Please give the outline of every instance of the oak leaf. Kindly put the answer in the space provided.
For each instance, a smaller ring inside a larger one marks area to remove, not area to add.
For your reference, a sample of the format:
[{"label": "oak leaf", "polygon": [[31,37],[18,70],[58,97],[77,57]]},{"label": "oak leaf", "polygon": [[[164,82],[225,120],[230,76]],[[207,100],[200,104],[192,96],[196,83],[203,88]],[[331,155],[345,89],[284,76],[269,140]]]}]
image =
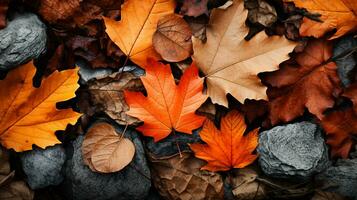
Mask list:
[{"label": "oak leaf", "polygon": [[104,17],[104,20],[106,28],[106,32],[114,43],[127,55],[129,59],[141,67],[145,66],[147,57],[150,57],[160,59],[160,55],[155,51],[152,45],[152,38],[157,26],[159,19],[163,16],[173,13],[175,8],[175,0],[128,0],[122,5],[121,12],[121,21],[118,22],[112,19]]},{"label": "oak leaf", "polygon": [[178,62],[183,60],[189,57],[193,53],[192,46],[192,39],[191,41],[192,33],[190,27],[185,20],[181,17],[174,14],[164,16],[158,20],[157,30],[153,36],[153,45],[155,49],[161,56],[165,60],[171,62]]},{"label": "oak leaf", "polygon": [[326,143],[330,145],[331,149],[331,153],[332,157],[338,157],[347,158],[350,151],[354,143],[353,136],[355,136],[357,132],[357,116],[352,109],[348,109],[343,111],[336,111],[329,114],[321,120],[321,124],[327,135],[327,141]]},{"label": "oak leaf", "polygon": [[147,98],[142,93],[126,91],[124,93],[126,101],[130,108],[127,114],[138,118],[144,122],[144,124],[136,129],[140,131],[145,135],[153,137],[155,142],[156,142],[168,136],[173,130],[189,134],[192,134],[192,130],[199,128],[205,119],[204,117],[196,115],[195,112],[208,97],[202,93],[203,87],[203,79],[198,76],[198,70],[194,64],[187,68],[181,78],[180,83],[176,85],[169,65],[165,65],[152,59],[148,59],[145,76],[141,77],[141,79],[147,92]]},{"label": "oak leaf", "polygon": [[212,12],[209,24],[207,28],[207,42],[205,43],[196,38],[193,38],[193,46],[194,52],[193,59],[206,76],[207,88],[208,94],[211,98],[213,103],[217,103],[227,107],[228,103],[225,95],[229,93],[243,104],[245,98],[254,99],[266,99],[266,87],[262,85],[260,80],[257,76],[257,73],[276,70],[281,62],[288,59],[288,53],[294,49],[295,43],[291,42],[280,36],[276,36],[268,37],[264,32],[260,32],[249,41],[245,41],[244,37],[248,34],[249,30],[245,23],[247,16],[247,10],[245,10],[243,0],[235,0],[232,5],[225,10],[215,9]]},{"label": "oak leaf", "polygon": [[300,35],[305,36],[312,36],[318,38],[322,36],[326,33],[335,29],[338,29],[330,39],[334,39],[342,36],[353,31],[357,30],[357,2],[354,0],[332,0],[327,2],[323,0],[315,0],[311,1],[305,0],[286,0],[284,1],[294,2],[296,6],[307,9],[309,12],[321,14],[320,19],[322,22],[312,20],[306,17],[303,18],[303,22],[300,28]]},{"label": "oak leaf", "polygon": [[313,40],[308,43],[303,52],[297,54],[292,63],[284,63],[279,70],[272,72],[266,73],[262,75],[263,82],[271,86],[268,91],[269,100],[269,117],[270,121],[273,125],[279,123],[280,121],[287,122],[292,120],[297,117],[302,115],[307,107],[309,112],[315,115],[321,120],[323,117],[323,113],[327,108],[331,108],[334,104],[335,99],[339,94],[341,90],[339,78],[337,74],[337,65],[329,60],[332,55],[332,43],[324,40]]},{"label": "oak leaf", "polygon": [[194,152],[196,157],[207,161],[209,163],[202,167],[201,170],[216,171],[226,171],[235,168],[242,168],[252,163],[257,157],[253,152],[258,144],[258,129],[253,130],[245,136],[243,136],[246,129],[246,126],[243,115],[237,111],[233,110],[224,117],[222,117],[220,131],[215,127],[214,123],[209,120],[206,121],[200,133],[201,139],[208,144],[191,144],[190,147]]},{"label": "oak leaf", "polygon": [[76,90],[79,86],[77,83],[79,78],[77,74],[78,68],[59,72],[55,72],[47,78],[43,80],[40,88],[33,88],[32,79],[35,74],[35,68],[32,61],[9,72],[5,80],[0,80],[0,136],[1,144],[7,148],[12,148],[16,151],[22,151],[31,150],[33,144],[43,148],[61,143],[54,134],[56,130],[62,130],[66,128],[67,124],[74,124],[81,115],[69,109],[58,110],[56,107],[56,102],[64,101],[73,98]]}]

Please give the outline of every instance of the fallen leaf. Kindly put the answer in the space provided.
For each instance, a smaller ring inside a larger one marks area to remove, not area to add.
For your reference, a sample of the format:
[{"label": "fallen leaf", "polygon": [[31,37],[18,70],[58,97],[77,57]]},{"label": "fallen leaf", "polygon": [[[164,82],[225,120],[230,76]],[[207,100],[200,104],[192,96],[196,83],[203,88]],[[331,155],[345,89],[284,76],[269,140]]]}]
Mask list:
[{"label": "fallen leaf", "polygon": [[6,17],[7,15],[8,5],[10,1],[8,0],[4,0],[0,2],[0,29],[4,28],[6,25]]},{"label": "fallen leaf", "polygon": [[184,15],[189,16],[197,17],[203,14],[209,15],[208,14],[208,10],[207,6],[208,0],[184,0],[180,12],[180,14]]},{"label": "fallen leaf", "polygon": [[153,36],[153,45],[155,49],[161,56],[165,60],[171,62],[178,62],[183,60],[191,56],[192,52],[192,39],[191,41],[192,33],[190,27],[183,18],[175,14],[171,14],[161,17],[158,22],[157,29]]},{"label": "fallen leaf", "polygon": [[262,85],[260,80],[257,76],[258,73],[277,69],[279,64],[288,58],[288,53],[294,49],[295,43],[288,41],[284,37],[276,36],[269,37],[262,31],[249,41],[245,41],[244,38],[247,34],[249,30],[245,23],[248,11],[244,9],[243,0],[235,0],[232,6],[225,10],[215,9],[212,12],[209,24],[207,28],[207,42],[205,43],[193,37],[193,45],[194,53],[193,58],[197,65],[203,72],[206,78],[208,95],[211,97],[213,103],[217,103],[221,105],[229,106],[225,95],[229,93],[238,100],[243,103],[246,98],[253,99],[266,99],[266,87]]},{"label": "fallen leaf", "polygon": [[336,111],[329,114],[321,120],[321,124],[327,135],[327,139],[326,143],[331,146],[331,157],[338,157],[347,158],[350,151],[354,143],[353,137],[357,132],[357,116],[352,109],[348,109],[343,111]]},{"label": "fallen leaf", "polygon": [[193,36],[197,38],[203,42],[206,42],[207,40],[206,32],[206,28],[208,24],[209,20],[208,16],[204,15],[202,15],[198,17],[185,17],[185,18],[189,25],[191,29]]},{"label": "fallen leaf", "polygon": [[166,199],[189,200],[223,199],[224,190],[222,177],[217,173],[199,170],[204,165],[204,161],[198,159],[189,153],[182,153],[182,156],[177,155],[167,159],[156,159],[148,155],[149,158],[151,169],[153,183],[162,197]]},{"label": "fallen leaf", "polygon": [[209,100],[207,101],[201,105],[197,111],[198,114],[206,116],[207,118],[213,121],[215,120],[215,118],[217,110],[215,104],[214,104]]},{"label": "fallen leaf", "polygon": [[253,130],[245,136],[243,136],[246,129],[246,125],[244,121],[244,117],[237,111],[233,110],[221,119],[221,130],[219,130],[215,127],[214,123],[209,120],[206,121],[200,133],[201,139],[208,144],[191,144],[190,147],[194,152],[196,157],[204,160],[208,162],[208,164],[202,167],[201,170],[218,171],[226,171],[235,168],[243,168],[253,162],[258,157],[253,152],[258,144],[258,129]]},{"label": "fallen leaf", "polygon": [[261,25],[265,27],[269,27],[273,25],[277,20],[277,14],[275,8],[263,0],[245,0],[245,7],[249,10],[248,13],[248,20],[253,24],[257,24]]},{"label": "fallen leaf", "polygon": [[249,124],[253,122],[253,121],[263,117],[268,113],[268,102],[264,100],[258,100],[260,101],[247,99],[244,102],[244,103],[241,108],[242,113],[243,113],[247,120],[247,121]]},{"label": "fallen leaf", "polygon": [[115,130],[113,126],[104,122],[94,124],[89,130],[88,130],[83,142],[82,147],[82,154],[84,163],[89,166],[90,169],[95,172],[109,173],[119,171],[129,164],[132,160],[134,156],[135,152],[135,147],[133,143],[128,139],[118,135]]},{"label": "fallen leaf", "polygon": [[47,78],[43,80],[40,88],[34,88],[32,84],[32,79],[35,73],[35,67],[31,61],[9,72],[5,80],[0,80],[0,112],[0,136],[1,144],[8,149],[13,148],[16,152],[30,150],[34,144],[42,148],[60,143],[55,134],[55,130],[62,130],[66,128],[67,124],[72,124],[76,123],[81,114],[74,112],[70,109],[57,110],[56,106],[56,102],[64,101],[73,98],[76,90],[79,86],[77,83],[79,78],[77,74],[78,68],[59,72],[55,72]]},{"label": "fallen leaf", "polygon": [[152,45],[152,38],[157,26],[159,19],[163,16],[173,13],[175,8],[175,0],[148,0],[144,1],[140,0],[128,0],[122,5],[121,12],[121,21],[118,22],[112,19],[104,17],[104,20],[106,28],[106,32],[114,43],[127,55],[130,60],[142,67],[145,66],[147,57],[151,57],[156,59],[160,59],[160,55],[155,51]]},{"label": "fallen leaf", "polygon": [[357,30],[357,2],[354,0],[332,0],[327,3],[326,1],[322,0],[316,0],[312,1],[304,0],[284,0],[287,2],[294,2],[297,7],[304,8],[310,11],[308,12],[321,14],[320,18],[321,22],[312,20],[306,17],[303,18],[303,22],[300,28],[300,35],[305,36],[312,36],[317,38],[321,37],[326,33],[335,29],[338,30],[328,39],[334,39],[342,36],[353,31]]},{"label": "fallen leaf", "polygon": [[130,108],[127,114],[138,118],[144,122],[144,124],[136,129],[140,131],[146,136],[153,137],[156,142],[168,136],[173,130],[184,133],[191,134],[193,133],[191,131],[200,127],[205,119],[205,117],[196,115],[195,112],[208,97],[202,93],[203,87],[203,79],[198,76],[198,70],[193,63],[189,68],[187,68],[181,78],[180,83],[176,85],[169,65],[165,65],[152,59],[148,59],[146,70],[146,75],[141,77],[141,79],[147,92],[147,98],[142,93],[126,91],[124,93],[126,101]]},{"label": "fallen leaf", "polygon": [[266,84],[272,86],[268,88],[269,104],[269,118],[272,124],[274,125],[280,122],[288,122],[303,114],[306,107],[309,112],[315,115],[321,120],[323,117],[323,112],[334,105],[335,99],[341,91],[339,78],[337,74],[337,68],[335,63],[329,60],[332,55],[332,44],[329,42],[321,39],[319,40],[313,40],[308,43],[303,52],[297,54],[293,63],[289,63],[283,64],[279,70],[262,75],[262,78]]}]

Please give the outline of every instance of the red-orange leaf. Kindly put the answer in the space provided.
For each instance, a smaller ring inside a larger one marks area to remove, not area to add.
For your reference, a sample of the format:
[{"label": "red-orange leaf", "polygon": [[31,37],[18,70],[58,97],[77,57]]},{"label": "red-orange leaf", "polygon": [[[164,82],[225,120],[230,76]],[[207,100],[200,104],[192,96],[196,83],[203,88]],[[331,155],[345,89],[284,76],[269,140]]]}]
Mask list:
[{"label": "red-orange leaf", "polygon": [[338,157],[347,158],[350,150],[353,144],[353,140],[352,136],[357,134],[357,116],[352,109],[350,109],[343,111],[338,111],[331,113],[324,118],[321,123],[327,135],[327,144],[330,144],[332,157]]},{"label": "red-orange leaf", "polygon": [[185,133],[191,134],[192,130],[200,127],[205,119],[204,117],[196,115],[195,112],[208,97],[202,93],[203,85],[203,79],[198,76],[198,69],[193,65],[186,69],[180,81],[179,85],[176,85],[169,65],[165,65],[149,58],[145,69],[147,74],[141,78],[147,92],[147,98],[142,93],[125,91],[125,98],[130,108],[127,114],[138,118],[144,122],[144,125],[137,128],[140,131],[146,136],[152,136],[156,142],[166,137],[174,130]]},{"label": "red-orange leaf", "polygon": [[208,144],[191,144],[190,147],[194,152],[196,157],[207,161],[209,163],[202,168],[203,170],[216,171],[226,171],[235,168],[242,168],[252,163],[258,156],[253,153],[258,143],[258,129],[256,129],[244,136],[243,135],[246,129],[246,126],[243,115],[236,111],[232,111],[221,119],[221,130],[219,130],[215,127],[214,123],[208,120],[206,121],[202,130],[200,133],[201,139]]}]

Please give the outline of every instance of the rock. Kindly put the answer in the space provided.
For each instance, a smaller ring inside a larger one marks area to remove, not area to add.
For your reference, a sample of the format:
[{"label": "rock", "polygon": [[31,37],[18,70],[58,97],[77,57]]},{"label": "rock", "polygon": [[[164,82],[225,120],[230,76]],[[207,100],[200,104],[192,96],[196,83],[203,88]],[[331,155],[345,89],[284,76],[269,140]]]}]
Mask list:
[{"label": "rock", "polygon": [[[354,48],[356,48],[357,44],[357,39],[352,36],[348,36],[339,40],[334,47],[333,52],[333,58],[337,58],[336,61],[335,61],[338,67],[337,71],[342,83],[345,87],[349,86],[351,83],[350,74],[356,64],[356,60],[354,58],[353,54],[347,55],[347,56],[345,54],[349,52]],[[344,55],[345,55],[345,56],[340,57],[338,56]]]},{"label": "rock", "polygon": [[321,133],[321,129],[315,124],[308,122],[300,122],[298,123],[290,124],[283,126],[278,126],[261,133],[259,139],[259,144],[257,150],[259,154],[259,163],[264,173],[272,177],[279,178],[293,178],[305,180],[314,174],[322,171],[327,168],[330,164],[328,157],[328,150]]},{"label": "rock", "polygon": [[324,188],[331,192],[336,192],[348,197],[353,197],[357,198],[357,159],[352,159],[348,160],[338,160],[336,164],[337,165],[331,166],[322,173],[316,176],[316,180],[317,180],[324,184]]},{"label": "rock", "polygon": [[[83,162],[81,148],[84,136],[79,136],[67,150],[69,159],[66,164],[66,175],[64,185],[65,193],[68,199],[84,200],[85,199],[108,200],[112,199],[119,200],[136,199],[140,200],[144,199],[148,196],[151,185],[150,174],[142,143],[138,136],[137,132],[128,129],[125,134],[126,137],[132,140],[135,145],[136,150],[134,158],[132,162],[122,170],[118,172],[106,174],[92,172]],[[116,127],[118,132],[122,132],[124,130],[120,127]]]},{"label": "rock", "polygon": [[4,29],[0,30],[0,70],[9,70],[32,59],[36,58],[44,52],[46,48],[46,27],[39,19],[36,15],[29,13],[23,14],[16,14],[13,19],[9,21],[7,27]]},{"label": "rock", "polygon": [[24,171],[27,176],[27,181],[29,185],[32,189],[37,189],[46,187],[52,185],[58,185],[63,181],[64,177],[62,172],[62,168],[66,159],[65,149],[60,145],[55,146],[44,149],[37,148],[31,151],[23,153],[21,156],[22,167]]}]

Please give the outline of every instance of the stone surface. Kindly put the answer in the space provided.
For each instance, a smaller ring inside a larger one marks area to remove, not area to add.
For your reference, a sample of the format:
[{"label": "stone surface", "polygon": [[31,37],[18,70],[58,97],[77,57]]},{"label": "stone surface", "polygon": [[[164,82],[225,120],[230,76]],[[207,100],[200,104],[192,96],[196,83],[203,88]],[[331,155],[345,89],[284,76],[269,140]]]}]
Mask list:
[{"label": "stone surface", "polygon": [[[350,85],[351,83],[350,72],[352,71],[356,64],[356,62],[353,56],[353,54],[347,54],[346,53],[350,52],[353,48],[356,48],[357,44],[357,39],[352,36],[348,36],[341,39],[334,45],[333,55],[334,59],[336,56],[336,61],[335,61],[338,67],[338,74],[341,80],[342,84],[346,87]],[[344,54],[348,55],[340,57],[340,55],[344,55]]]},{"label": "stone surface", "polygon": [[354,197],[357,199],[357,159],[352,159],[348,160],[338,160],[336,164],[335,165],[330,167],[322,173],[316,176],[317,180],[322,183],[327,190],[332,192],[336,192],[348,197]]},{"label": "stone surface", "polygon": [[322,136],[321,129],[315,124],[308,122],[300,122],[298,123],[290,124],[283,126],[278,126],[266,131],[260,133],[259,144],[257,150],[259,154],[259,163],[264,173],[272,177],[281,178],[290,178],[305,179],[318,172],[320,172],[329,166],[328,151],[327,147]]},{"label": "stone surface", "polygon": [[0,70],[9,70],[32,59],[36,58],[44,52],[46,48],[46,27],[39,19],[36,15],[29,13],[23,14],[16,14],[13,19],[9,21],[7,27],[4,29],[0,30]]},{"label": "stone surface", "polygon": [[[136,148],[135,156],[132,162],[122,170],[118,172],[106,174],[92,172],[83,162],[81,150],[81,146],[84,138],[84,136],[79,136],[67,150],[69,159],[66,164],[66,176],[64,184],[65,193],[68,199],[84,200],[85,199],[108,200],[114,199],[117,200],[140,200],[144,199],[148,196],[151,185],[150,174],[142,143],[138,136],[137,132],[131,130],[127,130],[125,136],[132,140]],[[122,127],[116,127],[118,132],[124,131]]]},{"label": "stone surface", "polygon": [[24,171],[27,176],[27,181],[29,185],[32,189],[37,189],[46,187],[52,185],[57,185],[61,183],[64,179],[63,175],[62,170],[63,165],[66,159],[65,149],[61,145],[57,145],[53,147],[49,147],[44,150],[38,148],[28,152],[23,153],[21,156],[22,167]]}]

